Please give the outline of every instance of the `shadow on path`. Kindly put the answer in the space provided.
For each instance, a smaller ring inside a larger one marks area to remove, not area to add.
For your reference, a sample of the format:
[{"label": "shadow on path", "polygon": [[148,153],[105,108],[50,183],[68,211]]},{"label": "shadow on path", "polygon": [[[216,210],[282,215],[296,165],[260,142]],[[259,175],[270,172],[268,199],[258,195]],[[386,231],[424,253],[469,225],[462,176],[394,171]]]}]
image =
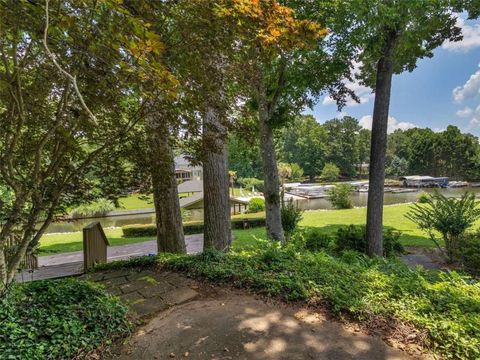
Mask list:
[{"label": "shadow on path", "polygon": [[178,358],[201,359],[265,359],[269,360],[322,359],[354,359],[379,360],[410,359],[409,355],[398,350],[388,347],[381,339],[345,330],[339,323],[328,321],[320,315],[302,310],[296,310],[280,304],[270,305],[251,296],[239,294],[222,294],[212,299],[198,299],[170,309],[157,315],[146,325],[137,330],[130,340],[119,348],[113,359],[165,359]]}]

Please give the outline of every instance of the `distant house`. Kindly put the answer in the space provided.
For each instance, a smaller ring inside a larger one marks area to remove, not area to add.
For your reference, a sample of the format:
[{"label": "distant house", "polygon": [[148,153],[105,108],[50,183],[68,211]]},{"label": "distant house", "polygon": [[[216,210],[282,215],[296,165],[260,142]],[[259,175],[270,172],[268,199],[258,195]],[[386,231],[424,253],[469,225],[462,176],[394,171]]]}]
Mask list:
[{"label": "distant house", "polygon": [[409,187],[447,187],[450,180],[446,177],[442,177],[420,176],[416,175],[414,176],[404,176],[399,178],[404,182],[404,186]]},{"label": "distant house", "polygon": [[[202,191],[191,196],[180,199],[180,206],[185,209],[190,210],[204,209],[204,195]],[[248,201],[234,197],[230,196],[230,202],[231,212],[233,215],[243,213],[248,207]]]},{"label": "distant house", "polygon": [[203,181],[201,180],[190,180],[182,182],[178,185],[178,193],[181,194],[192,195],[196,193],[203,192]]},{"label": "distant house", "polygon": [[192,180],[203,180],[203,167],[199,165],[191,165],[190,161],[182,155],[176,156],[174,160],[175,164],[175,175],[178,182],[182,182]]}]

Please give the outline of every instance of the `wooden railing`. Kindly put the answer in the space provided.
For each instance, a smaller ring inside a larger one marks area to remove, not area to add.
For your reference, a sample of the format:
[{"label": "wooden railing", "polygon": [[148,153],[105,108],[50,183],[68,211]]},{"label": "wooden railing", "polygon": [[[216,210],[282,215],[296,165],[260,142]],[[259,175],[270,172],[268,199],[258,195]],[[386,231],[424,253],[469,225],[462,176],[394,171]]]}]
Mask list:
[{"label": "wooden railing", "polygon": [[84,264],[84,270],[86,271],[92,268],[96,264],[101,263],[105,263],[107,260],[107,247],[109,244],[102,227],[99,222],[94,222],[89,225],[83,229],[83,242]]},{"label": "wooden railing", "polygon": [[[4,250],[7,262],[7,265],[11,261],[14,255],[17,251],[17,249],[20,245],[19,240],[13,236],[8,238],[5,245]],[[38,268],[38,255],[31,253],[27,253],[23,259],[18,266],[18,270],[24,270],[22,269],[30,270],[34,270]]]}]

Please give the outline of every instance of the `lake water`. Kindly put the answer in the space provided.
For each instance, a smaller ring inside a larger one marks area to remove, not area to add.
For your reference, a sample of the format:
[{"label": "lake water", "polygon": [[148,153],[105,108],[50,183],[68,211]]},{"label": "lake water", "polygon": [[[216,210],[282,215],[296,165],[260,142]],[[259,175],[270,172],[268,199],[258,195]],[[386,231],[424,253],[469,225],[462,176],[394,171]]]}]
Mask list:
[{"label": "lake water", "polygon": [[[126,215],[108,217],[96,218],[57,222],[50,225],[46,233],[61,233],[81,231],[84,227],[92,222],[99,221],[104,228],[111,227],[120,227],[132,224],[153,224],[155,221],[155,213],[144,214]],[[418,192],[400,193],[396,194],[392,193],[384,193],[384,200],[385,205],[397,204],[415,202],[419,195],[423,191],[432,193],[435,189],[422,189]],[[295,200],[296,204],[301,208],[305,210],[329,209],[333,208],[327,198],[320,199],[305,199]],[[455,188],[453,189],[440,189],[439,191],[446,196],[457,197],[461,196],[467,190],[475,193],[477,197],[480,197],[480,188]],[[367,202],[368,193],[358,193],[352,193],[352,200],[355,207],[362,207],[366,206]],[[203,214],[201,210],[196,210],[191,212],[191,220],[203,220]]]}]

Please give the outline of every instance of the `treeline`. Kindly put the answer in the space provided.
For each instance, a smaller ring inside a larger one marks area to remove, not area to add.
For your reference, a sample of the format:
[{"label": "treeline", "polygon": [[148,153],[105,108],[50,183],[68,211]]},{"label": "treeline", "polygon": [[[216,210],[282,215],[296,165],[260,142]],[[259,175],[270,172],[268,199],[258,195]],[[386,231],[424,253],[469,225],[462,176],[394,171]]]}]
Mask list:
[{"label": "treeline", "polygon": [[[331,163],[339,168],[341,176],[345,178],[363,177],[367,175],[369,158],[371,131],[360,126],[358,120],[348,116],[338,119],[332,119],[320,125],[312,115],[302,115],[296,117],[290,124],[276,133],[275,138],[276,147],[280,162],[300,165],[304,175],[312,182],[320,176],[326,164]],[[463,133],[455,126],[450,125],[445,131],[437,132],[427,128],[399,129],[388,135],[385,171],[387,176],[421,175],[446,176],[453,179],[473,181],[480,179],[480,145],[477,137],[469,133]],[[258,144],[248,141],[239,135],[232,135],[229,139],[229,168],[236,172],[238,178],[263,178],[259,157],[260,150]]]}]

